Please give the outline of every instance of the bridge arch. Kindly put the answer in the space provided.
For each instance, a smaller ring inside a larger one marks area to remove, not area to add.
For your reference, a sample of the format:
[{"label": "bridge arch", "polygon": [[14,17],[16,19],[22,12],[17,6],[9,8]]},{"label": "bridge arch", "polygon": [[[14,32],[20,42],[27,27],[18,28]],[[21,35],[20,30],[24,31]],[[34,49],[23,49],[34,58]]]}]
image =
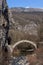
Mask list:
[{"label": "bridge arch", "polygon": [[22,40],[17,42],[13,45],[13,49],[20,44],[24,42],[25,44],[25,42],[30,44],[34,46],[35,48],[36,49],[37,49],[37,45],[33,42],[28,40]]},{"label": "bridge arch", "polygon": [[[22,40],[17,42],[13,45],[7,45],[8,47],[9,52],[10,51],[11,56],[14,57],[16,53],[15,52],[16,46],[17,46],[22,43],[24,42],[25,44],[25,42],[29,44],[34,45],[32,46],[36,49],[33,50],[33,49],[28,50],[30,51],[28,52],[37,50],[37,46],[34,42],[27,40]],[[9,49],[10,49],[11,50],[9,50]],[[18,52],[18,54],[19,54],[19,53]]]}]

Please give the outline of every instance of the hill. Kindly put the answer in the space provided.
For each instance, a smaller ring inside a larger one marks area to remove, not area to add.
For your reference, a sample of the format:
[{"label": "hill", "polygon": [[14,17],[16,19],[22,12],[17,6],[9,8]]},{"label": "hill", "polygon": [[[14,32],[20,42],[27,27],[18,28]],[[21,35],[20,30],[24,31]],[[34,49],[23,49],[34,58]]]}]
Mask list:
[{"label": "hill", "polygon": [[10,10],[12,14],[12,17],[15,22],[17,25],[14,24],[12,25],[14,29],[13,29],[9,31],[13,31],[13,32],[9,34],[12,34],[14,42],[24,39],[30,40],[36,42],[43,41],[43,9],[29,8],[11,8]]}]

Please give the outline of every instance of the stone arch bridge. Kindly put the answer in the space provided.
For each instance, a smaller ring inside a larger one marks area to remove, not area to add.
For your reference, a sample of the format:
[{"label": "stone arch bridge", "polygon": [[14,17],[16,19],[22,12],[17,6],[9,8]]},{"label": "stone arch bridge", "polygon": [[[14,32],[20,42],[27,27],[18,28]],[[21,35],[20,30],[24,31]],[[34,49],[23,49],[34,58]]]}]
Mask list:
[{"label": "stone arch bridge", "polygon": [[24,42],[25,44],[25,42],[29,44],[33,45],[34,48],[37,49],[37,45],[33,42],[28,40],[22,40],[17,42],[13,45],[8,45],[9,49],[10,47],[11,52],[15,49],[13,48],[17,48],[15,47],[22,43]]}]

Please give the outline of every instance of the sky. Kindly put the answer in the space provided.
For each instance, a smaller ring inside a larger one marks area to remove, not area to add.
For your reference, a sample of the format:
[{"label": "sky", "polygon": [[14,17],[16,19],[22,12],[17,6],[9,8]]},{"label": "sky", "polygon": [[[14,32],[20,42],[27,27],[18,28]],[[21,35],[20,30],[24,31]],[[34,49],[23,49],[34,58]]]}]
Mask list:
[{"label": "sky", "polygon": [[26,7],[29,8],[27,7],[36,8],[43,8],[43,0],[7,0],[7,1],[9,8],[14,7]]}]

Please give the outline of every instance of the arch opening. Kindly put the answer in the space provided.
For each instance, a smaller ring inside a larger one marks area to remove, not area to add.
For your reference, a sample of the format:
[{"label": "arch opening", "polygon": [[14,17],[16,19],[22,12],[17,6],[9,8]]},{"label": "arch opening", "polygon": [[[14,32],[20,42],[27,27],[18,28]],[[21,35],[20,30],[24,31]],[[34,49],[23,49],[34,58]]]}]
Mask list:
[{"label": "arch opening", "polygon": [[28,54],[33,54],[36,49],[37,49],[37,45],[35,43],[28,40],[22,40],[18,42],[13,45],[13,53],[15,56],[17,52],[17,56],[19,53],[23,55],[24,53],[24,55],[30,53]]}]

